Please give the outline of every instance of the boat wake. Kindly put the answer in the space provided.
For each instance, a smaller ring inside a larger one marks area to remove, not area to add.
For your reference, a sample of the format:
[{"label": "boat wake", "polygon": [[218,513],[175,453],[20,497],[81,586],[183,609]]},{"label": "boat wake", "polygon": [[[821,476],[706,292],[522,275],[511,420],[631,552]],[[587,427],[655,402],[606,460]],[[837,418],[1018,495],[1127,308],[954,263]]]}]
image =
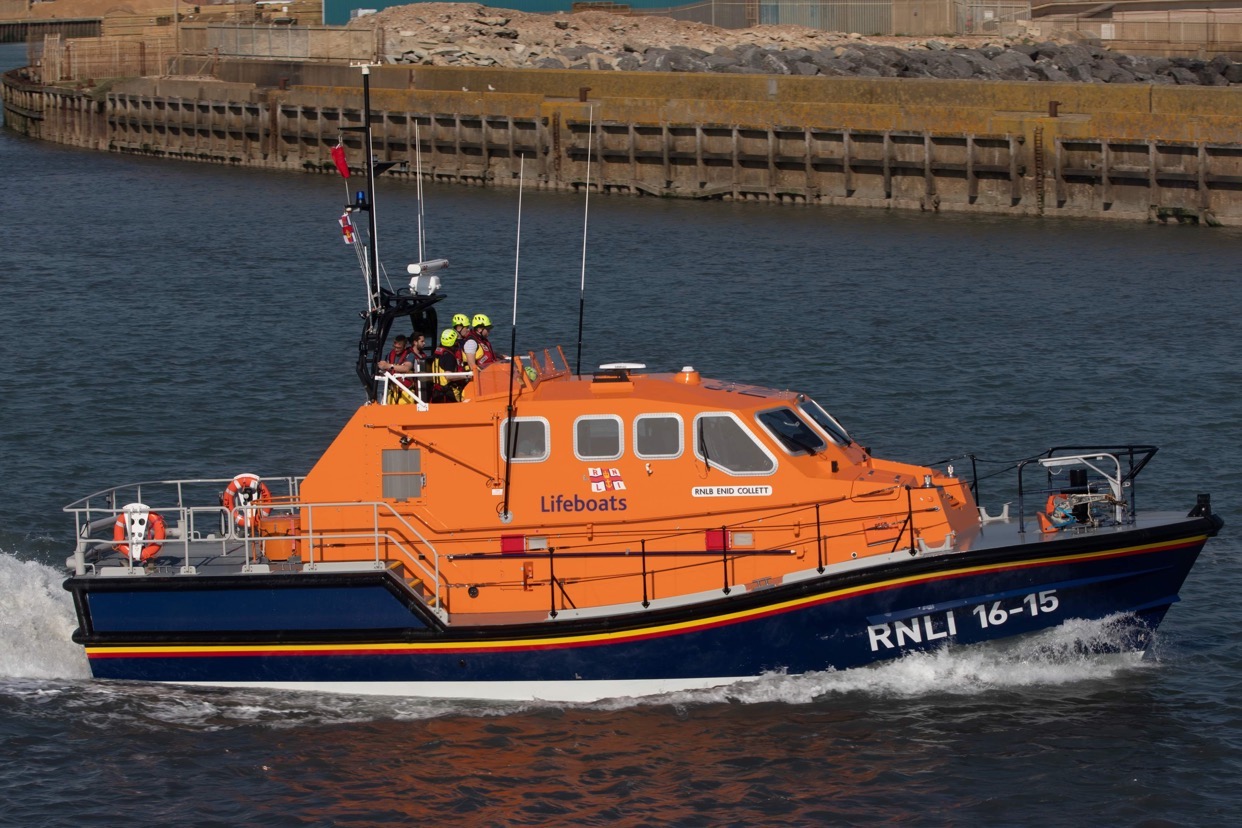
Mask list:
[{"label": "boat wake", "polygon": [[0,595],[4,596],[5,611],[0,614],[0,678],[51,678],[82,679],[91,676],[83,649],[70,639],[76,624],[72,598],[61,586],[64,576],[58,569],[37,562],[20,560],[6,550],[0,550]]},{"label": "boat wake", "polygon": [[[927,652],[915,652],[893,661],[845,671],[829,671],[792,676],[773,675],[713,689],[670,694],[658,698],[661,702],[683,704],[723,702],[804,704],[854,694],[882,698],[926,697],[938,694],[967,695],[1054,687],[1090,681],[1106,681],[1124,673],[1156,665],[1156,661],[1128,648],[1133,639],[1133,625],[1123,614],[1096,621],[1073,619],[1056,628],[1026,637],[967,646],[950,646]],[[653,699],[616,699],[598,703],[611,709],[651,703]]]}]

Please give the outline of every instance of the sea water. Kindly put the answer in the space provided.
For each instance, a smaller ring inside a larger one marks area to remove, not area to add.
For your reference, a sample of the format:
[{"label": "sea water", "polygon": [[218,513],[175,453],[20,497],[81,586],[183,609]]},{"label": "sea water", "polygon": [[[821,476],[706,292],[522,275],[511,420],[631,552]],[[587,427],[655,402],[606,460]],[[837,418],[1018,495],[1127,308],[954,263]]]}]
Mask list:
[{"label": "sea water", "polygon": [[[364,396],[353,370],[365,287],[335,222],[347,195],[340,178],[270,173],[76,151],[0,133],[0,205],[7,220],[0,252],[0,808],[0,825],[808,825],[825,823],[1210,824],[1234,820],[1242,765],[1240,520],[1242,411],[1241,232],[1229,229],[627,199],[524,192],[518,256],[518,192],[427,187],[425,244],[429,257],[447,256],[444,312],[489,313],[501,351],[560,343],[576,365],[578,304],[585,297],[584,367],[621,360],[797,389],[815,396],[876,454],[928,463],[975,453],[982,475],[1055,444],[1151,442],[1162,450],[1138,480],[1139,507],[1189,509],[1197,492],[1211,492],[1227,529],[1209,544],[1147,656],[1091,654],[1091,643],[1113,635],[1108,623],[1074,623],[1023,641],[915,655],[865,670],[764,678],[723,689],[584,705],[475,703],[185,688],[93,681],[73,633],[73,606],[60,586],[74,528],[62,505],[105,486],[142,479],[304,473]],[[380,193],[381,254],[395,283],[417,254],[414,188],[396,183]],[[1007,494],[1000,480],[983,479],[982,500],[995,514]],[[20,64],[25,47],[2,46],[0,64]]]}]

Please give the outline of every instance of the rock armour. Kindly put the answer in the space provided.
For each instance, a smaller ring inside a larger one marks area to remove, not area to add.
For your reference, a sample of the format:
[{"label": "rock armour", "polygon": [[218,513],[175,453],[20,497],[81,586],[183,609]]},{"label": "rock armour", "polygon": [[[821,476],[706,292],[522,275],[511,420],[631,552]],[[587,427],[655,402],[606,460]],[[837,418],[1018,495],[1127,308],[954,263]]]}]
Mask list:
[{"label": "rock armour", "polygon": [[1218,86],[1242,83],[1242,65],[1221,54],[1209,60],[1134,56],[1117,53],[1094,43],[1060,39],[1034,43],[1020,40],[969,38],[947,39],[874,38],[816,30],[798,26],[769,26],[732,30],[662,17],[617,15],[604,12],[534,14],[469,4],[424,3],[389,8],[351,23],[351,27],[377,27],[384,31],[386,59],[391,63],[508,68],[552,68],[607,71],[711,72],[724,73],[840,77],[890,77],[982,80],[1168,84]]}]

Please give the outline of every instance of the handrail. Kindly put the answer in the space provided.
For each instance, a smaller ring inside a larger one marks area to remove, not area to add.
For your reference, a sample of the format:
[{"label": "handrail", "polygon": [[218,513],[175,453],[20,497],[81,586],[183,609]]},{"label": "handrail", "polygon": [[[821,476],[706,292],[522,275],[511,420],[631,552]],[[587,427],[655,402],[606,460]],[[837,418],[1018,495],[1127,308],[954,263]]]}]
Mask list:
[{"label": "handrail", "polygon": [[[307,543],[308,563],[315,564],[315,545],[322,547],[326,542],[355,539],[374,539],[374,559],[377,563],[386,559],[382,552],[382,542],[393,549],[417,572],[435,584],[438,605],[442,605],[444,585],[440,576],[440,554],[433,543],[390,504],[382,501],[368,502],[355,501],[307,502],[288,500],[239,505],[230,510],[223,506],[185,506],[185,488],[192,484],[227,484],[232,478],[182,481],[168,480],[123,485],[100,491],[72,503],[63,509],[75,515],[75,572],[83,575],[87,570],[86,554],[102,548],[111,548],[116,542],[112,536],[97,536],[109,529],[124,509],[117,494],[133,490],[136,502],[141,502],[143,487],[168,486],[175,492],[176,504],[155,500],[147,504],[151,511],[173,518],[180,536],[149,541],[166,549],[177,546],[182,561],[181,574],[196,574],[190,555],[190,544],[218,544],[221,556],[226,557],[241,544],[243,566],[250,567],[258,563],[265,543],[278,540]],[[254,534],[250,527],[257,521],[246,520],[239,528],[232,519],[234,513],[257,513],[271,510],[299,514],[306,524],[306,531],[276,536]],[[354,532],[315,532],[314,512],[326,508],[367,508],[371,509],[371,527]],[[405,540],[380,527],[380,514],[408,533]],[[427,550],[433,564],[430,568],[407,545],[411,539]],[[202,516],[208,516],[222,528],[219,534],[201,532]],[[135,563],[129,555],[123,555],[124,564],[132,571]],[[109,505],[91,505],[93,500],[104,499]],[[296,479],[287,477],[291,489],[297,489]]]},{"label": "handrail", "polygon": [[[559,578],[554,559],[635,558],[631,543],[641,547],[641,566],[602,577],[640,577],[643,606],[650,606],[647,578],[663,566],[655,561],[681,560],[671,566],[718,566],[724,578],[719,589],[726,595],[732,594],[731,563],[746,558],[787,556],[814,551],[815,569],[822,574],[826,564],[826,542],[856,537],[862,544],[864,532],[898,525],[897,544],[909,537],[912,550],[917,549],[915,515],[937,510],[935,506],[914,508],[908,492],[905,504],[888,498],[874,502],[865,515],[854,513],[848,518],[830,518],[821,509],[846,498],[834,498],[791,504],[785,510],[746,515],[711,529],[725,539],[722,548],[672,549],[666,544],[684,545],[686,537],[704,532],[703,526],[666,531],[657,526],[620,524],[603,531],[597,526],[591,538],[562,538],[562,545],[518,553],[470,552],[453,553],[439,550],[419,525],[420,515],[399,513],[395,505],[386,501],[303,502],[294,498],[236,506],[234,514],[266,510],[296,516],[298,521],[287,534],[264,535],[261,520],[256,534],[252,521],[233,521],[230,511],[219,505],[169,506],[152,498],[149,508],[175,520],[179,535],[171,535],[160,544],[179,558],[181,575],[197,575],[191,553],[203,554],[205,542],[217,544],[221,557],[238,556],[238,567],[248,574],[258,564],[266,563],[265,544],[275,541],[292,543],[307,570],[314,571],[323,561],[323,550],[330,544],[351,547],[355,564],[399,562],[435,592],[428,604],[447,624],[452,585],[445,580],[444,563],[491,559],[549,559],[550,618],[555,618],[558,608],[574,607],[572,584]],[[184,504],[195,484],[214,494],[229,479],[189,481],[162,481],[125,485],[95,493],[66,507],[78,520],[77,570],[86,573],[85,552],[113,546],[109,527],[121,510],[124,493],[150,494],[153,486],[169,486],[171,499]],[[789,548],[737,549],[730,541],[730,532],[745,531],[757,519],[770,528],[779,523],[810,523],[814,530]],[[348,531],[317,529],[322,509],[351,509]],[[143,568],[126,555],[122,557],[131,572]],[[218,535],[205,529],[204,522],[221,529]],[[289,488],[296,490],[299,480],[289,478]],[[161,564],[168,565],[167,556],[160,555]],[[369,544],[372,550],[357,556]]]},{"label": "handrail", "polygon": [[[387,399],[389,390],[394,387],[404,394],[410,397],[418,406],[423,411],[430,401],[423,399],[420,392],[415,390],[421,386],[417,381],[426,380],[434,381],[441,378],[458,379],[469,379],[473,377],[473,373],[469,371],[461,372],[415,372],[399,375],[387,371],[375,376],[374,380],[380,383],[380,392],[377,400],[380,405],[388,405]],[[413,386],[406,386],[403,381],[407,379],[417,380]]]},{"label": "handrail", "polygon": [[[1018,462],[1018,494],[1019,532],[1026,533],[1026,490],[1024,473],[1028,466],[1037,465],[1047,472],[1048,481],[1047,488],[1037,490],[1039,494],[1059,493],[1075,495],[1094,495],[1101,484],[1108,486],[1108,496],[1097,496],[1109,501],[1114,510],[1113,519],[1119,524],[1135,522],[1137,512],[1134,479],[1158,451],[1158,447],[1144,444],[1112,447],[1066,446],[1055,447],[1040,455]],[[1066,485],[1052,486],[1052,478],[1062,470],[1071,472]],[[1103,461],[1110,461],[1114,471],[1111,475],[1098,465]],[[1128,467],[1123,470],[1121,455],[1128,459]],[[1081,504],[1077,507],[1087,511],[1089,504]]]}]

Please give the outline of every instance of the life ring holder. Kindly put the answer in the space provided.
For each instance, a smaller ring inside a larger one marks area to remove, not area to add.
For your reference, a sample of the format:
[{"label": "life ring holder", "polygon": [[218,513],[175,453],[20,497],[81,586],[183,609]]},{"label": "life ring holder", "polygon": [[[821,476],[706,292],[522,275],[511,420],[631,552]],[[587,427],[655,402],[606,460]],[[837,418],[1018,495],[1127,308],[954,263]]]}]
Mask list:
[{"label": "life ring holder", "polygon": [[136,563],[145,563],[157,555],[162,548],[162,542],[166,537],[166,525],[161,515],[149,509],[145,504],[131,503],[123,507],[114,524],[113,536],[114,542],[113,549]]},{"label": "life ring holder", "polygon": [[1045,506],[1045,511],[1036,513],[1041,527],[1041,533],[1052,534],[1072,526],[1076,521],[1070,506],[1069,497],[1062,493],[1053,493],[1048,496]]},{"label": "life ring holder", "polygon": [[258,475],[251,473],[241,473],[234,477],[221,495],[221,505],[228,513],[234,526],[239,530],[255,529],[271,512],[271,508],[252,508],[260,504],[272,503],[271,491]]}]

